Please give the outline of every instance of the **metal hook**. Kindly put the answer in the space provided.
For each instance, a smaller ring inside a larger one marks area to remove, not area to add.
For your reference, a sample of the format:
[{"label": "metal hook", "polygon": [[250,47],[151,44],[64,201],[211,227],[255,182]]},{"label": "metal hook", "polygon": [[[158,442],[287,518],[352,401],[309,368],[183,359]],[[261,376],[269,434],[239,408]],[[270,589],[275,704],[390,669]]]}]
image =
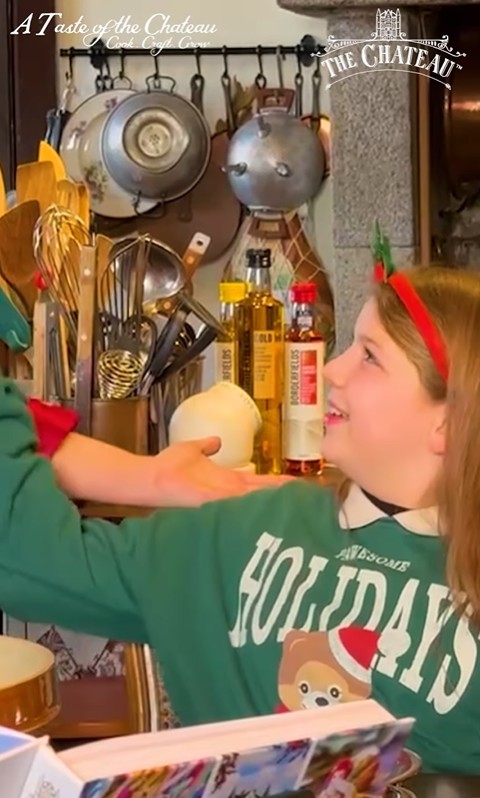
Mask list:
[{"label": "metal hook", "polygon": [[286,57],[284,53],[281,45],[278,45],[276,51],[276,57],[278,77],[279,86],[283,91],[284,87],[283,66],[283,61],[284,63]]},{"label": "metal hook", "polygon": [[224,65],[224,71],[222,77],[228,77],[228,48],[224,45],[222,48],[222,54]]},{"label": "metal hook", "polygon": [[152,55],[154,62],[154,71],[153,75],[147,77],[146,80],[147,87],[149,91],[153,89],[158,90],[163,90],[163,80],[169,81],[171,85],[169,91],[174,92],[178,81],[168,75],[161,75],[159,64],[159,54]]},{"label": "metal hook", "polygon": [[196,73],[192,76],[190,81],[191,101],[199,111],[203,114],[203,99],[205,83],[205,80],[201,72],[200,57],[200,52],[198,47],[194,51],[196,63]]},{"label": "metal hook", "polygon": [[298,44],[295,48],[295,52],[297,63],[297,74],[302,74],[302,70],[303,62],[302,64],[303,52],[303,48],[299,45]]},{"label": "metal hook", "polygon": [[98,74],[95,80],[95,84],[97,92],[103,92],[114,86],[109,85],[113,82],[110,73],[108,62],[102,62],[98,70]]},{"label": "metal hook", "polygon": [[194,51],[195,60],[196,64],[196,71],[197,75],[201,75],[201,67],[200,62],[201,58],[200,54],[200,50],[197,46]]},{"label": "metal hook", "polygon": [[73,65],[74,57],[73,48],[70,48],[68,58],[68,69],[65,75],[66,86],[69,87],[73,84]]},{"label": "metal hook", "polygon": [[125,54],[123,50],[124,49],[120,50],[120,68],[118,78],[119,76],[119,80],[123,80],[125,77]]},{"label": "metal hook", "polygon": [[295,53],[297,61],[297,71],[294,77],[295,91],[295,115],[298,119],[302,116],[303,110],[303,85],[304,81],[302,69],[302,61],[303,49],[300,45],[295,48]]},{"label": "metal hook", "polygon": [[150,91],[155,90],[164,90],[163,85],[163,81],[168,81],[170,84],[170,88],[167,90],[173,93],[175,90],[177,84],[176,80],[172,77],[167,75],[159,75],[158,76],[152,75],[146,78],[147,89]]},{"label": "metal hook", "polygon": [[258,61],[259,73],[263,75],[263,49],[261,45],[258,45],[256,48],[257,57]]},{"label": "metal hook", "polygon": [[255,83],[258,89],[263,89],[266,87],[267,81],[263,71],[263,49],[261,45],[256,46],[256,52],[258,61],[259,71],[255,79]]},{"label": "metal hook", "polygon": [[101,67],[97,85],[100,91],[106,91],[114,89],[114,80],[111,75],[110,64],[107,57]]},{"label": "metal hook", "polygon": [[105,77],[104,80],[104,84],[105,90],[112,90],[114,87],[114,79],[111,75],[110,71],[108,68],[108,73]]},{"label": "metal hook", "polygon": [[162,88],[162,80],[159,69],[159,55],[155,53],[152,57],[154,61],[154,73],[146,78],[147,87],[150,91],[152,87],[157,90]]},{"label": "metal hook", "polygon": [[133,84],[129,77],[125,73],[125,65],[126,55],[124,50],[120,49],[119,53],[120,61],[120,67],[118,75],[113,79],[113,87],[116,87],[121,84],[125,86],[126,88],[131,89],[133,88]]},{"label": "metal hook", "polygon": [[95,79],[95,87],[97,92],[101,92],[104,90],[103,75],[103,68],[101,68],[98,73],[98,74]]}]

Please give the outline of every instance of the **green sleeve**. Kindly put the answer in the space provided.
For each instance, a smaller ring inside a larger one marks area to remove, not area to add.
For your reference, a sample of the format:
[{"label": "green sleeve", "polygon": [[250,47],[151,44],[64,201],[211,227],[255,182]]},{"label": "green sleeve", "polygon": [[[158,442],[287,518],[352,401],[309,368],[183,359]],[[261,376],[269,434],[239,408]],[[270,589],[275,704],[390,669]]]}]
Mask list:
[{"label": "green sleeve", "polygon": [[[250,583],[260,580],[254,573],[265,567],[271,549],[315,534],[322,509],[318,491],[298,484],[257,492],[247,497],[209,503],[200,508],[157,511],[145,519],[128,519],[118,526],[101,520],[82,520],[76,508],[58,488],[50,462],[35,453],[35,432],[24,400],[12,383],[0,380],[0,607],[12,616],[25,621],[56,624],[65,628],[112,639],[149,643],[156,651],[172,702],[183,723],[240,717],[264,704],[250,697],[251,686],[244,674],[254,672],[257,665],[242,660],[249,654],[232,646],[229,633],[235,626],[244,591],[241,587],[243,570],[248,566]],[[272,674],[278,654],[276,642],[270,652]],[[271,696],[260,699],[269,707],[274,699],[274,681]]]},{"label": "green sleeve", "polygon": [[[82,520],[76,507],[57,487],[50,462],[35,453],[36,443],[34,428],[23,397],[12,382],[1,379],[0,384],[0,608],[9,615],[26,621],[53,623],[75,630],[121,640],[148,642],[142,611],[138,606],[137,591],[146,570],[160,573],[165,566],[162,562],[162,539],[191,517],[178,511],[161,511],[146,519],[132,519],[117,526],[102,520]],[[197,529],[209,511],[200,509],[193,512]],[[159,601],[163,591],[161,581],[154,584]]]}]

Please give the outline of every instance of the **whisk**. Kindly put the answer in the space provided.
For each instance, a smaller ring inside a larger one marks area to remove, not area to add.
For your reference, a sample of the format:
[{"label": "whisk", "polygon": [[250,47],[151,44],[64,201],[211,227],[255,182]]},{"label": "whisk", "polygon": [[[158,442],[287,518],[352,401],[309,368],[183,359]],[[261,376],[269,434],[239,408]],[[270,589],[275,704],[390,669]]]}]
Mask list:
[{"label": "whisk", "polygon": [[141,348],[140,335],[143,311],[143,286],[151,238],[146,235],[126,242],[118,241],[113,250],[113,255],[101,279],[99,289],[99,306],[104,323],[104,344],[106,349],[126,349],[137,354]]},{"label": "whisk", "polygon": [[97,380],[100,399],[117,399],[128,398],[135,390],[139,384],[144,370],[145,358],[125,350],[106,350],[99,355],[97,367]]},{"label": "whisk", "polygon": [[99,288],[99,302],[105,351],[99,355],[97,367],[97,380],[101,398],[125,398],[132,394],[139,386],[147,358],[142,344],[143,302],[143,286],[147,261],[151,240],[149,236],[141,236],[125,244],[119,243],[114,250],[114,255],[103,274]]},{"label": "whisk", "polygon": [[82,247],[91,244],[91,236],[82,219],[67,209],[53,205],[46,209],[36,222],[33,237],[35,259],[51,297],[59,306],[64,317],[72,346],[77,339],[77,322],[80,290],[79,277],[80,251]]}]

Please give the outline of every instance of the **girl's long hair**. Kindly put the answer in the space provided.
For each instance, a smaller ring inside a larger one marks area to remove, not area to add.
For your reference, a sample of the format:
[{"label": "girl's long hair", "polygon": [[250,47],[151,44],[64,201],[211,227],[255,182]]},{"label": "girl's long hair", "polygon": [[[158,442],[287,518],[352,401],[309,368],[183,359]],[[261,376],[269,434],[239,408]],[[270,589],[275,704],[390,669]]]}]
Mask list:
[{"label": "girl's long hair", "polygon": [[400,300],[388,283],[374,285],[373,294],[377,302],[380,319],[386,331],[416,367],[423,385],[433,401],[446,402],[447,411],[446,434],[446,448],[437,491],[440,523],[440,534],[444,536],[447,548],[447,580],[459,607],[464,611],[468,606],[476,623],[480,626],[480,273],[439,267],[409,269],[406,274],[429,311],[445,340],[450,364],[449,378],[447,385],[437,371],[426,346]]}]

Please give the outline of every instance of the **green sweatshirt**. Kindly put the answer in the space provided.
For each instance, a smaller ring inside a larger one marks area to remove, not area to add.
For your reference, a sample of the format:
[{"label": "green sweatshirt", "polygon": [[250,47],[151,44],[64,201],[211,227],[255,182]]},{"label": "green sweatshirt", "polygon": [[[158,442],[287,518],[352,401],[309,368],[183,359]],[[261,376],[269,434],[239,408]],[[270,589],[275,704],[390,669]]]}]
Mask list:
[{"label": "green sweatshirt", "polygon": [[453,612],[444,578],[444,557],[441,542],[435,532],[435,512],[401,514],[393,519],[383,516],[355,486],[341,511],[328,491],[300,482],[238,499],[208,504],[201,508],[154,512],[148,519],[126,520],[119,526],[100,520],[82,520],[75,506],[57,489],[50,462],[35,454],[35,433],[23,399],[13,384],[2,379],[0,387],[0,607],[11,616],[30,622],[44,622],[109,638],[150,643],[156,651],[171,703],[183,725],[310,707],[372,696],[398,716],[413,715],[417,720],[409,745],[423,757],[426,769],[480,774],[480,687],[477,631]]}]

